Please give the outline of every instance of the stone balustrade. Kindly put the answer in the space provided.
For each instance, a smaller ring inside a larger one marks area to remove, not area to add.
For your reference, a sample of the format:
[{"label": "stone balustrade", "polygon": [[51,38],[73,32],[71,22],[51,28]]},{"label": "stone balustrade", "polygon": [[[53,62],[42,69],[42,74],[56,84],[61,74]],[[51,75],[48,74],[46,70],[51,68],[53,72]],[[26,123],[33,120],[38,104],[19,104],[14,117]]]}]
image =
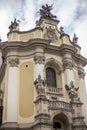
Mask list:
[{"label": "stone balustrade", "polygon": [[50,86],[46,88],[46,92],[50,94],[55,94],[62,95],[63,94],[62,89],[62,88],[50,87]]},{"label": "stone balustrade", "polygon": [[56,110],[61,109],[59,110],[63,109],[67,111],[71,111],[70,112],[72,111],[72,107],[71,104],[67,103],[63,101],[49,101],[49,106],[48,104],[49,109],[54,110]]}]

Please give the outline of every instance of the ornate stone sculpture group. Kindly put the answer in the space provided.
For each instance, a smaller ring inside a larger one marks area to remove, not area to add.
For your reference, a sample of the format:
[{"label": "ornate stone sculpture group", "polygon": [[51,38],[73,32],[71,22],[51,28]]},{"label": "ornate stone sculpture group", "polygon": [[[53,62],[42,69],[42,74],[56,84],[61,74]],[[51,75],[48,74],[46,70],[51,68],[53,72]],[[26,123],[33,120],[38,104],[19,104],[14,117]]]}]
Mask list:
[{"label": "ornate stone sculpture group", "polygon": [[15,22],[11,21],[11,25],[9,27],[9,31],[11,32],[17,30],[18,30],[19,24],[16,19],[15,17],[14,21]]},{"label": "ornate stone sculpture group", "polygon": [[52,8],[53,10],[52,6],[54,5],[49,6],[48,4],[44,5],[46,6],[42,5],[42,10],[41,8],[39,12],[42,19],[43,18],[54,19],[58,18],[56,16],[51,13]]},{"label": "ornate stone sculpture group", "polygon": [[65,85],[65,87],[71,100],[78,99],[80,99],[78,97],[78,93],[77,92],[79,88],[80,87],[76,88],[75,87],[73,83],[73,81],[71,81],[69,86],[67,85]]}]

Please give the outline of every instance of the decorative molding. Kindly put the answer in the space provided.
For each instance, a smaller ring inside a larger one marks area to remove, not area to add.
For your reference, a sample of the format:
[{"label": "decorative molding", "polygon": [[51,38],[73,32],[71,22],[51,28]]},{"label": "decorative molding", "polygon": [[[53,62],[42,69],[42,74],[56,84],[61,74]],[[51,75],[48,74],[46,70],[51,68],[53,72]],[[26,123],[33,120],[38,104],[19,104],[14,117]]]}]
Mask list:
[{"label": "decorative molding", "polygon": [[[79,128],[77,127],[83,128],[87,128],[86,123],[85,125],[84,117],[80,116],[78,117],[74,117],[72,118],[73,122],[73,123],[72,127],[75,128]],[[81,129],[84,130],[86,129]]]},{"label": "decorative molding", "polygon": [[12,67],[18,67],[19,61],[18,59],[10,59],[9,61],[9,65]]},{"label": "decorative molding", "polygon": [[62,109],[63,111],[72,112],[72,108],[71,104],[63,101],[57,101],[59,100],[55,101],[49,101],[48,109],[49,108],[51,110],[57,110]]},{"label": "decorative molding", "polygon": [[34,60],[35,64],[44,64],[45,60],[45,56],[36,56],[38,55],[34,56]]}]

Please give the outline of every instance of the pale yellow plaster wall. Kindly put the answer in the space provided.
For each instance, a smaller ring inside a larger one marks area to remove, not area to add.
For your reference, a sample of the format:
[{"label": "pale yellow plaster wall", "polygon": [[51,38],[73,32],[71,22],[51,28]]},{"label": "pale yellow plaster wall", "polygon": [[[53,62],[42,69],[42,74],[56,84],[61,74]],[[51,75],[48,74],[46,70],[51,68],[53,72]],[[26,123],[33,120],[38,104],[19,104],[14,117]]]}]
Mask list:
[{"label": "pale yellow plaster wall", "polygon": [[72,46],[72,43],[71,45],[69,39],[69,37],[65,35],[65,37],[64,35],[61,39],[62,44],[69,44]]},{"label": "pale yellow plaster wall", "polygon": [[34,102],[33,104],[34,98],[34,84],[33,86],[34,80],[34,74],[33,63],[31,62],[26,62],[20,65],[20,81],[19,96],[19,113],[22,118],[27,118],[32,116],[34,112]]},{"label": "pale yellow plaster wall", "polygon": [[27,42],[29,40],[34,38],[34,33],[32,32],[30,33],[26,33],[20,34],[20,41]]},{"label": "pale yellow plaster wall", "polygon": [[8,39],[8,41],[20,41],[20,35],[16,32],[12,32],[14,33],[9,34]]}]

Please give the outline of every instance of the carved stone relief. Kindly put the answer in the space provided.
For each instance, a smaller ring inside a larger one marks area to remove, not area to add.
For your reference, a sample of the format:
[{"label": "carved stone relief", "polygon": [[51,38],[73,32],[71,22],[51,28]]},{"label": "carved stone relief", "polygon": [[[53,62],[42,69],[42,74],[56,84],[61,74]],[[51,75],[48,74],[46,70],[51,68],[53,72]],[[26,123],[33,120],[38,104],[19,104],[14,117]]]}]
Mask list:
[{"label": "carved stone relief", "polygon": [[58,38],[55,32],[55,29],[52,29],[51,25],[48,29],[46,26],[46,33],[44,34],[44,38],[45,38],[51,41],[52,42],[58,40]]}]

